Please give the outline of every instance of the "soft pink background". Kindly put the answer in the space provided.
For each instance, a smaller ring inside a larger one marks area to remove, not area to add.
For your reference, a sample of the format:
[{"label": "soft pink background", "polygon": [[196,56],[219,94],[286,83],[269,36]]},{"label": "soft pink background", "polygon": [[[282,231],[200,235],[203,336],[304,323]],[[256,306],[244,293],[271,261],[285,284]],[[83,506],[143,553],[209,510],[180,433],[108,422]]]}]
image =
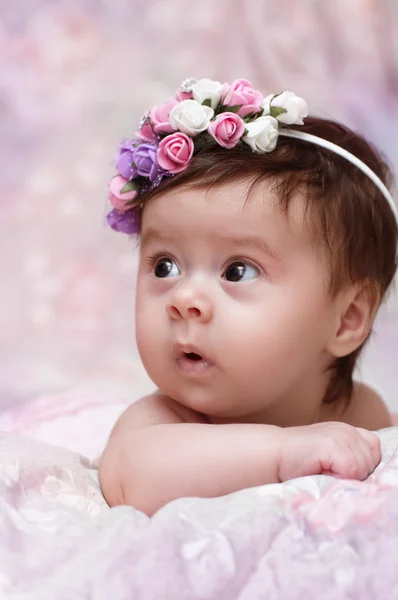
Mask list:
[{"label": "soft pink background", "polygon": [[[55,1],[31,0],[25,3],[0,3],[0,111],[1,159],[0,242],[1,258],[0,331],[0,406],[10,406],[44,393],[62,391],[87,381],[113,396],[131,394],[132,399],[151,386],[139,362],[134,343],[133,304],[136,261],[133,243],[103,227],[107,181],[112,171],[110,163],[120,139],[133,133],[138,116],[148,107],[166,100],[185,76],[196,75],[230,81],[245,76],[266,93],[289,89],[307,98],[312,112],[340,119],[369,136],[385,152],[398,172],[398,3],[393,0],[302,0],[296,3],[289,0],[204,0],[189,3],[185,0],[59,0]],[[390,406],[397,410],[398,300],[395,294],[376,325],[374,339],[363,361],[362,376],[383,391]]]}]

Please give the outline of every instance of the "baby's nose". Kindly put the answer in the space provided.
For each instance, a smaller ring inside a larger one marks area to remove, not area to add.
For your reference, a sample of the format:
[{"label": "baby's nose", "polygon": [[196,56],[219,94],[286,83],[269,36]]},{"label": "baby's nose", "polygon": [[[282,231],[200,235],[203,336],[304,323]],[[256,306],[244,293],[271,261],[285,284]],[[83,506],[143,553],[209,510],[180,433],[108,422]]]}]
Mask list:
[{"label": "baby's nose", "polygon": [[213,315],[213,309],[212,304],[208,296],[200,291],[194,291],[193,289],[183,288],[185,289],[180,289],[175,292],[166,307],[167,312],[170,318],[174,320],[186,319],[193,319],[202,322],[206,322],[210,321]]}]

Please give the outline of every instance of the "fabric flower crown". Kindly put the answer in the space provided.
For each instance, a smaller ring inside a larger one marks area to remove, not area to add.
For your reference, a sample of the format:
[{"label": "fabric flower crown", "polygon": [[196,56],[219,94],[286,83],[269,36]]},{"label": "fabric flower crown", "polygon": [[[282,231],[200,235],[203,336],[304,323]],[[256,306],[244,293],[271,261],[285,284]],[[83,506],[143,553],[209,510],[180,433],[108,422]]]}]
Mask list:
[{"label": "fabric flower crown", "polygon": [[376,185],[389,203],[398,222],[398,212],[390,193],[383,183],[371,169],[356,157],[342,148],[328,141],[304,132],[289,129],[289,125],[304,125],[303,119],[308,115],[307,104],[304,99],[289,91],[269,95],[264,98],[261,92],[255,90],[250,82],[244,79],[235,80],[231,85],[208,79],[189,78],[183,81],[174,98],[159,106],[153,108],[144,115],[133,138],[122,142],[116,160],[117,173],[109,183],[109,200],[113,207],[106,217],[108,225],[114,230],[128,234],[138,234],[140,229],[140,216],[143,198],[165,179],[185,170],[194,156],[211,141],[228,150],[241,143],[247,143],[256,153],[271,153],[276,147],[279,135],[298,138],[325,147],[342,156],[362,170]]},{"label": "fabric flower crown", "polygon": [[114,208],[107,216],[107,223],[117,231],[130,234],[139,233],[140,209],[142,198],[160,184],[163,179],[174,175],[185,170],[193,157],[211,138],[222,147],[229,149],[242,142],[247,143],[255,152],[270,152],[276,148],[280,127],[295,124],[303,124],[303,118],[307,116],[307,103],[290,91],[265,97],[246,80],[238,79],[230,85],[207,79],[190,78],[183,81],[177,92],[176,98],[152,109],[144,115],[133,138],[122,142],[116,160],[117,174],[109,183],[109,199]]}]

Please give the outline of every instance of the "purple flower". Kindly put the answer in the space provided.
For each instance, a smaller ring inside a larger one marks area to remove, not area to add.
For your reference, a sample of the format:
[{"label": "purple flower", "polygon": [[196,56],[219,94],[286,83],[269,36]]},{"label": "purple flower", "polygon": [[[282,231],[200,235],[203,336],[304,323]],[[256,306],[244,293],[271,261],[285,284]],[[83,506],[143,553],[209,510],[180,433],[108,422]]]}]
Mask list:
[{"label": "purple flower", "polygon": [[122,175],[125,179],[130,180],[134,179],[137,175],[137,169],[134,163],[134,152],[139,142],[135,139],[131,140],[126,140],[121,143],[120,146],[119,152],[116,158],[117,168],[120,175]]},{"label": "purple flower", "polygon": [[108,225],[115,231],[127,234],[138,234],[140,230],[140,214],[139,210],[135,209],[131,209],[123,213],[121,213],[114,209],[106,215],[106,220]]},{"label": "purple flower", "polygon": [[157,146],[149,143],[142,143],[134,150],[134,160],[138,174],[145,177],[148,177],[151,182],[155,181],[162,172],[162,170],[159,166],[157,160]]}]

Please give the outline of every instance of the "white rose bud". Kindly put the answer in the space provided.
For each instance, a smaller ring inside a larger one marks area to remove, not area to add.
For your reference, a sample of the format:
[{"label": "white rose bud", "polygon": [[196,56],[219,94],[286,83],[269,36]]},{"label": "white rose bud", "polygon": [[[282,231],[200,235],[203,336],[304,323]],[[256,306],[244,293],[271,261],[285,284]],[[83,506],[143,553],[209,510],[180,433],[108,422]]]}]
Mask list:
[{"label": "white rose bud", "polygon": [[262,104],[263,112],[263,116],[269,115],[270,113],[270,103],[274,96],[274,94],[269,94],[269,95],[265,97]]},{"label": "white rose bud", "polygon": [[177,129],[190,136],[194,136],[206,130],[214,114],[214,110],[208,106],[204,106],[195,100],[188,99],[182,101],[171,109],[169,116],[169,121],[173,128],[173,129]]},{"label": "white rose bud", "polygon": [[217,81],[215,81],[208,79],[205,78],[201,79],[192,86],[193,99],[201,104],[205,100],[210,100],[212,110],[216,108],[220,101],[224,85]]},{"label": "white rose bud", "polygon": [[278,123],[276,119],[270,116],[262,116],[246,124],[246,135],[242,138],[244,142],[248,144],[254,151],[262,153],[266,152],[270,152],[274,150],[276,146],[279,134],[278,127]]},{"label": "white rose bud", "polygon": [[[275,117],[278,121],[287,125],[304,125],[303,120],[308,114],[308,107],[306,101],[292,92],[286,91],[275,96],[273,95],[269,95],[264,99],[263,104],[264,114],[269,114]],[[284,109],[283,112],[279,112],[279,109]]]}]

